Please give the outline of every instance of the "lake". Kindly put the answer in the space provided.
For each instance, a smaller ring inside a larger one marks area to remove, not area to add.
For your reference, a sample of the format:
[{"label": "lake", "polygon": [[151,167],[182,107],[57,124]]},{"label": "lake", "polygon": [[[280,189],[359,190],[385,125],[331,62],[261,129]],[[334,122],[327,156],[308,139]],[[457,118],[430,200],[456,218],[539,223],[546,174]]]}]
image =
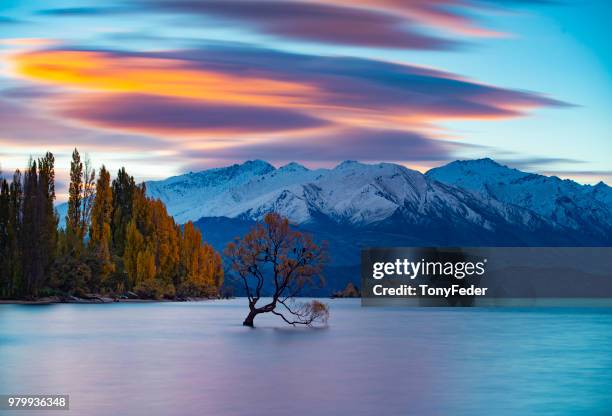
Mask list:
[{"label": "lake", "polygon": [[[356,299],[327,300],[332,311],[328,328],[319,329],[287,327],[277,316],[258,316],[255,330],[240,325],[247,311],[245,298],[204,302],[83,305],[0,305],[0,394],[19,393],[70,394],[70,414],[79,415],[381,415],[610,415],[612,409],[612,309],[508,309],[362,308]],[[46,414],[39,412],[15,411],[14,415]]]}]

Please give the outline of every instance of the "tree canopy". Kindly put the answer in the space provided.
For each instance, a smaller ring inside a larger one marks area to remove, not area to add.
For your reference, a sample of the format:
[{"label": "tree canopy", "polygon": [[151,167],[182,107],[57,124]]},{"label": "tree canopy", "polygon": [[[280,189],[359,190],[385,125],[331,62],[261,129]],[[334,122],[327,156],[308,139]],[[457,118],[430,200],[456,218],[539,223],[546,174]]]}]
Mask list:
[{"label": "tree canopy", "polygon": [[[291,301],[307,286],[324,284],[322,270],[327,258],[326,249],[316,244],[309,235],[300,232],[291,228],[288,220],[275,213],[270,213],[265,216],[263,223],[255,226],[243,238],[238,238],[227,246],[225,253],[230,263],[231,270],[241,278],[248,298],[249,312],[243,323],[246,326],[254,326],[254,320],[257,315],[264,313],[271,313],[278,316],[290,325],[300,324],[310,325],[316,322],[326,322],[328,315],[327,305],[317,301],[298,305]],[[264,304],[259,304],[265,292],[265,288],[271,290],[271,301]]]},{"label": "tree canopy", "polygon": [[58,217],[54,208],[55,194],[55,158],[50,152],[38,160],[31,159],[23,175],[17,170],[10,181],[0,178],[0,298],[34,298],[46,295],[82,295],[92,293],[116,295],[132,291],[145,298],[205,297],[216,296],[223,282],[223,270],[221,257],[210,245],[203,242],[201,233],[191,222],[181,226],[176,224],[161,201],[147,197],[144,184],[138,186],[124,168],[120,169],[115,180],[111,180],[110,172],[102,165],[97,176],[88,158],[83,161],[75,148],[71,160],[68,206],[64,230],[58,227]]}]

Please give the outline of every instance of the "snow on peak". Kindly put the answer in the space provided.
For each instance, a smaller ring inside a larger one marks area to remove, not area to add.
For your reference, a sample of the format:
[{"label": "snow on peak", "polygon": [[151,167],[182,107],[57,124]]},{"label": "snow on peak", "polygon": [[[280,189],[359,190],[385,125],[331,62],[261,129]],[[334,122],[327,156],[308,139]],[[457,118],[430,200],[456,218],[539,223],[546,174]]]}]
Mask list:
[{"label": "snow on peak", "polygon": [[334,169],[344,169],[353,168],[365,165],[355,160],[345,160],[336,166]]},{"label": "snow on peak", "polygon": [[455,161],[443,166],[429,170],[426,174],[428,177],[444,183],[451,184],[468,190],[486,193],[487,187],[492,181],[512,182],[530,175],[530,174],[502,165],[488,158],[483,159]]},{"label": "snow on peak", "polygon": [[[422,174],[399,165],[389,163],[367,164],[351,161],[344,162],[333,169],[308,170],[295,162],[276,169],[261,160],[214,170],[200,172],[196,181],[191,180],[194,174],[183,175],[184,179],[171,178],[166,181],[154,182],[147,188],[150,194],[163,200],[169,211],[179,223],[202,218],[223,216],[233,218],[261,219],[268,211],[273,210],[300,224],[310,222],[315,218],[326,217],[338,222],[354,224],[366,224],[379,222],[391,217],[399,211],[409,212],[412,219],[428,215],[448,216],[456,214],[465,216],[467,221],[484,222],[482,216],[466,205],[465,193],[429,180]],[[441,211],[434,214],[430,211],[434,205]],[[238,169],[242,174],[235,174]]]},{"label": "snow on peak", "polygon": [[279,168],[278,171],[297,172],[302,172],[309,171],[309,169],[302,165],[298,163],[294,162],[291,162]]},{"label": "snow on peak", "polygon": [[529,175],[516,169],[503,165],[489,158],[481,158],[483,159],[467,160],[463,160],[455,161],[440,167],[434,168],[427,172],[427,175],[435,178],[441,176],[483,176],[502,175],[502,176],[514,179]]},{"label": "snow on peak", "polygon": [[602,181],[601,181],[592,187],[592,193],[593,197],[609,206],[612,206],[612,187],[609,186]]},{"label": "snow on peak", "polygon": [[482,158],[470,160],[459,160],[454,163],[456,163],[460,164],[475,165],[481,165],[499,167],[508,167],[504,165],[503,165],[488,157],[484,157],[486,158]]},{"label": "snow on peak", "polygon": [[426,173],[428,177],[444,183],[459,187],[483,196],[530,210],[551,220],[559,225],[580,230],[593,229],[595,234],[609,233],[612,226],[612,213],[610,192],[598,192],[591,186],[579,184],[570,180],[562,180],[557,177],[528,173],[501,165],[490,159],[480,159],[480,160],[452,162],[444,166],[432,169]]},{"label": "snow on peak", "polygon": [[237,164],[232,166],[236,166],[242,170],[250,170],[261,174],[269,172],[275,170],[274,166],[267,162],[262,160],[257,159],[255,160],[249,160],[240,165]]}]

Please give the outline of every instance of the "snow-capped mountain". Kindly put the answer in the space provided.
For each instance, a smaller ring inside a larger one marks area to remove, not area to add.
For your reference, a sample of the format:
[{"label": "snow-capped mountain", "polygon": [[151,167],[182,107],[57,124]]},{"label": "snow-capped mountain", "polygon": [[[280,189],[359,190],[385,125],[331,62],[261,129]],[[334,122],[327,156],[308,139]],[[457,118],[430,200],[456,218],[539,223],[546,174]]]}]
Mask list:
[{"label": "snow-capped mountain", "polygon": [[[594,187],[585,188],[573,182],[524,173],[504,167],[490,160],[455,162],[424,175],[396,164],[384,163],[370,165],[347,160],[332,169],[309,170],[295,162],[277,169],[266,162],[257,161],[173,177],[166,180],[146,183],[149,196],[161,199],[179,223],[202,218],[223,217],[245,220],[260,220],[267,212],[274,211],[286,216],[294,223],[307,228],[317,228],[322,224],[362,230],[374,230],[399,233],[403,242],[411,241],[432,244],[554,244],[600,244],[611,239],[610,226],[609,205],[591,195]],[[583,204],[576,193],[592,201],[590,213],[553,209],[542,188],[557,189],[556,197],[559,205]],[[491,184],[506,183],[497,194],[490,191]],[[605,189],[599,188],[599,198],[607,198]],[[549,181],[563,183],[555,188]]]},{"label": "snow-capped mountain", "polygon": [[432,169],[425,175],[429,178],[473,192],[481,198],[495,200],[523,208],[538,214],[557,225],[605,239],[610,240],[612,229],[612,188],[601,182],[595,186],[581,185],[573,181],[524,172],[504,166],[490,159],[457,161],[441,167]]},{"label": "snow-capped mountain", "polygon": [[416,220],[420,217],[432,219],[443,213],[459,217],[460,222],[468,222],[487,229],[492,229],[491,218],[497,215],[510,220],[512,216],[523,215],[519,220],[523,223],[536,220],[531,214],[517,210],[507,210],[503,204],[477,200],[462,190],[430,180],[420,173],[398,165],[382,163],[373,166],[352,161],[345,161],[333,169],[310,170],[296,163],[289,164],[278,169],[263,161],[250,161],[243,164],[170,178],[164,181],[146,183],[149,196],[161,199],[179,223],[206,217],[223,217],[259,220],[268,212],[275,211],[287,217],[295,224],[306,224],[324,217],[338,223],[363,226],[380,222],[399,212],[404,217]]}]

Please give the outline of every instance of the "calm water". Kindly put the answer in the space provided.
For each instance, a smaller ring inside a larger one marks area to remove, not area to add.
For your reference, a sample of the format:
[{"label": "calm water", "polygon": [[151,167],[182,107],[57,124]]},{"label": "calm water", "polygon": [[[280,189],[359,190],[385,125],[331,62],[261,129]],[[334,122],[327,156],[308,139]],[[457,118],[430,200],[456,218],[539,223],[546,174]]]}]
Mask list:
[{"label": "calm water", "polygon": [[[71,414],[80,415],[414,415],[612,415],[612,309],[405,309],[361,308],[356,300],[330,300],[331,316],[329,329],[288,328],[275,317],[258,317],[256,330],[240,326],[246,309],[245,299],[191,303],[25,306],[0,304],[0,393],[70,393]],[[29,412],[13,412],[23,416]]]}]

